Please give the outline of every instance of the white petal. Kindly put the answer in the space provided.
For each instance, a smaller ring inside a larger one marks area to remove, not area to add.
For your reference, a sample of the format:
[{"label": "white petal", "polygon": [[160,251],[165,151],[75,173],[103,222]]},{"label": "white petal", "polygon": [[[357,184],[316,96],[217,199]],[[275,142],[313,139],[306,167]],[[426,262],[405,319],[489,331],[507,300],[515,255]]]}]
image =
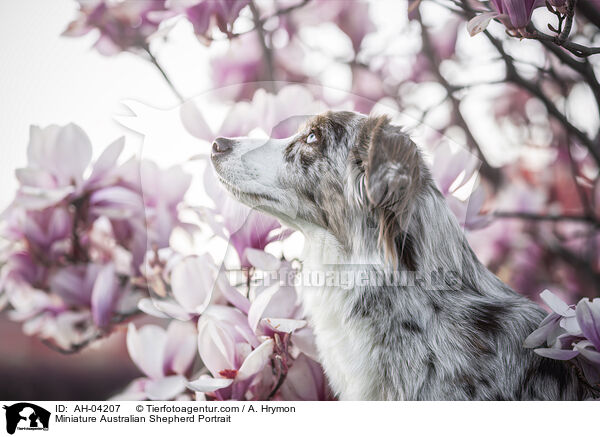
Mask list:
[{"label": "white petal", "polygon": [[243,312],[247,314],[250,308],[250,303],[248,299],[240,293],[238,289],[231,285],[226,275],[223,272],[219,274],[218,279],[219,289],[225,298],[234,306]]},{"label": "white petal", "polygon": [[267,363],[273,351],[274,340],[268,339],[251,352],[244,361],[237,374],[236,379],[243,380],[249,378],[262,370]]},{"label": "white petal", "polygon": [[163,369],[163,353],[166,341],[166,332],[160,327],[153,325],[147,325],[143,327],[138,331],[133,323],[129,323],[126,342],[129,354],[133,362],[148,376],[154,379],[159,379],[164,376]]},{"label": "white petal", "polygon": [[274,256],[264,251],[251,248],[247,248],[245,251],[245,254],[251,264],[255,267],[265,271],[273,271],[278,270],[282,262]]},{"label": "white petal", "polygon": [[481,32],[486,29],[490,22],[493,18],[499,15],[497,12],[486,12],[477,15],[470,20],[467,24],[467,29],[470,35],[473,36]]},{"label": "white petal", "polygon": [[248,312],[248,322],[252,330],[255,331],[262,316],[264,312],[270,301],[276,292],[279,291],[279,284],[274,284],[265,290],[259,295],[256,298],[252,303]]},{"label": "white petal", "polygon": [[186,130],[193,136],[202,140],[211,141],[215,138],[215,134],[211,130],[202,114],[194,102],[190,100],[188,100],[181,105],[180,112],[181,120]]},{"label": "white petal", "polygon": [[189,312],[199,314],[203,312],[210,302],[215,285],[214,272],[210,267],[210,261],[206,256],[202,257],[191,256],[184,259],[181,262],[174,266],[171,275],[171,285],[175,299]]},{"label": "white petal", "polygon": [[91,161],[92,153],[92,145],[86,133],[78,126],[72,123],[62,128],[56,140],[55,155],[55,169],[60,172],[66,181],[70,181],[81,182],[83,173]]},{"label": "white petal", "polygon": [[102,268],[97,277],[92,290],[91,299],[91,306],[94,323],[100,327],[104,327],[108,325],[116,302],[117,294],[119,290],[116,278],[114,265],[111,262]]},{"label": "white petal", "polygon": [[167,331],[167,339],[164,352],[164,366],[179,374],[184,374],[191,366],[197,354],[197,333],[194,324],[190,322],[182,322],[175,320],[169,324]]},{"label": "white petal", "polygon": [[564,329],[570,334],[575,335],[580,335],[582,331],[576,318],[577,317],[565,317],[560,320],[560,326]]},{"label": "white petal", "polygon": [[173,398],[178,395],[186,389],[186,379],[180,375],[173,375],[161,379],[150,381],[145,385],[145,393],[150,400],[168,400]]},{"label": "white petal", "polygon": [[151,316],[159,318],[169,318],[168,314],[159,310],[154,303],[154,300],[151,298],[144,298],[139,301],[137,305],[140,310],[145,313]]},{"label": "white petal", "polygon": [[563,316],[571,316],[575,314],[575,311],[571,308],[557,296],[550,291],[546,289],[540,295],[541,299],[549,306],[552,311]]},{"label": "white petal", "polygon": [[229,386],[233,383],[233,379],[217,378],[213,378],[207,376],[198,378],[197,380],[187,382],[186,385],[189,389],[198,392],[212,392]]},{"label": "white petal", "polygon": [[121,137],[109,145],[102,153],[96,161],[93,167],[92,172],[89,178],[90,181],[96,181],[106,175],[111,170],[116,167],[118,159],[124,148],[125,142],[125,138]]},{"label": "white petal", "polygon": [[69,186],[52,189],[46,189],[26,186],[22,186],[18,191],[15,200],[16,204],[28,210],[40,210],[54,205],[58,203],[74,192],[75,192],[75,188],[73,186]]},{"label": "white petal", "polygon": [[286,333],[291,333],[306,326],[307,322],[304,320],[287,319],[269,318],[265,318],[264,321],[270,328],[276,331]]}]

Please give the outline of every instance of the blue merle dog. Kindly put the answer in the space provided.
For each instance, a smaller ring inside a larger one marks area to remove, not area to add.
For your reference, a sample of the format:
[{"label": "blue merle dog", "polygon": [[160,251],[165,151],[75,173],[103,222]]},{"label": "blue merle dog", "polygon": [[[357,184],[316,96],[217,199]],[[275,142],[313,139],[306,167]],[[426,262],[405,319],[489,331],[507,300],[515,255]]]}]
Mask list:
[{"label": "blue merle dog", "polygon": [[[272,215],[304,235],[303,271],[317,272],[356,269],[388,278],[398,272],[412,273],[413,281],[358,281],[350,288],[332,284],[304,284],[301,290],[303,304],[313,328],[321,360],[334,392],[344,400],[566,400],[587,399],[593,394],[569,364],[544,358],[523,347],[523,341],[538,325],[546,314],[534,303],[516,293],[482,265],[472,251],[459,224],[436,187],[415,143],[386,117],[371,117],[351,112],[329,112],[312,118],[294,136],[285,139],[217,138],[213,144],[211,160],[222,184],[241,201]],[[437,285],[426,279],[434,272],[439,272]]]}]

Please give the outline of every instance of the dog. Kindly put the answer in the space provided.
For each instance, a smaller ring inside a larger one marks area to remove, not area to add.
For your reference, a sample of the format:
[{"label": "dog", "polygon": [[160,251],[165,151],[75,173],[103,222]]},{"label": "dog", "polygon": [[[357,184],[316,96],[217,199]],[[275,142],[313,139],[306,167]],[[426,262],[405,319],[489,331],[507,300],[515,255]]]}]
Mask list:
[{"label": "dog", "polygon": [[[362,281],[347,289],[336,284],[302,284],[301,300],[314,331],[321,362],[333,390],[341,400],[574,400],[592,397],[588,387],[580,380],[575,369],[562,362],[544,358],[523,347],[523,340],[537,327],[545,315],[540,307],[512,290],[478,261],[457,221],[435,184],[418,148],[401,128],[393,125],[387,117],[340,111],[314,116],[291,137],[283,139],[217,138],[212,145],[211,161],[221,183],[241,202],[267,213],[304,235],[303,272],[357,271],[389,278],[402,271],[415,281]],[[443,278],[434,288],[429,278],[435,272]]]}]

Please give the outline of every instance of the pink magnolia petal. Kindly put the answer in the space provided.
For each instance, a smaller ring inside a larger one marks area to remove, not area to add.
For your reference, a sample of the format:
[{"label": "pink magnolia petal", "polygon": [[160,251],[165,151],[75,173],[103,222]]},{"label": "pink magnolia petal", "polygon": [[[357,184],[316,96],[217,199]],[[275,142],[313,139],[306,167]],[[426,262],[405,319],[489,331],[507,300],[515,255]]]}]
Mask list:
[{"label": "pink magnolia petal", "polygon": [[199,319],[198,326],[198,350],[201,358],[205,365],[214,376],[219,375],[219,372],[226,369],[235,369],[235,344],[233,339],[226,330],[213,320],[205,315]]},{"label": "pink magnolia petal", "polygon": [[581,355],[597,365],[600,365],[600,352],[592,349],[593,345],[591,342],[582,341],[574,345],[575,349],[579,351]]},{"label": "pink magnolia petal", "polygon": [[467,24],[467,29],[470,35],[470,36],[474,36],[487,28],[491,20],[496,17],[500,15],[499,13],[495,12],[486,12],[479,14],[472,18]]},{"label": "pink magnolia petal", "polygon": [[201,314],[209,304],[215,287],[215,270],[209,255],[187,257],[173,267],[171,274],[171,285],[174,297],[188,312],[192,313]]},{"label": "pink magnolia petal", "polygon": [[538,346],[544,343],[548,337],[549,334],[556,328],[557,324],[560,319],[560,315],[553,313],[547,316],[542,322],[539,327],[530,334],[525,340],[523,346],[526,348],[533,348]]},{"label": "pink magnolia petal", "polygon": [[71,194],[75,192],[75,188],[73,186],[69,186],[52,189],[44,189],[35,187],[21,186],[18,191],[15,200],[16,204],[28,210],[41,210],[57,204]]},{"label": "pink magnolia petal", "polygon": [[234,306],[243,312],[247,314],[250,308],[250,301],[244,296],[240,293],[236,287],[232,286],[227,278],[224,273],[220,273],[218,277],[218,281],[219,289],[225,298]]},{"label": "pink magnolia petal", "polygon": [[181,393],[186,390],[186,384],[187,380],[182,375],[174,375],[156,380],[152,380],[147,383],[145,387],[145,392],[149,400],[168,400],[172,399]]},{"label": "pink magnolia petal", "polygon": [[54,188],[55,181],[51,174],[46,170],[38,168],[31,168],[19,168],[15,170],[15,176],[19,182],[23,185],[42,188]]},{"label": "pink magnolia petal", "polygon": [[587,298],[583,298],[578,304],[576,308],[576,318],[581,329],[586,338],[591,341],[595,348],[600,351],[600,299],[595,299],[591,301]]},{"label": "pink magnolia petal", "polygon": [[182,322],[175,320],[170,323],[167,332],[167,338],[164,351],[164,358],[163,367],[165,372],[172,371],[178,374],[185,374],[190,368],[197,354],[197,333],[194,324],[189,322]]},{"label": "pink magnolia petal", "polygon": [[92,155],[92,145],[86,133],[78,126],[72,123],[62,128],[57,138],[54,153],[54,169],[59,172],[64,178],[66,182],[73,181],[76,185],[82,181],[84,171],[90,163]]},{"label": "pink magnolia petal", "polygon": [[299,329],[304,328],[307,324],[307,320],[300,320],[280,318],[266,318],[262,320],[274,331],[285,333],[292,333]]},{"label": "pink magnolia petal", "polygon": [[566,304],[560,298],[550,291],[546,289],[540,294],[540,298],[546,303],[551,310],[558,314],[562,316],[570,316],[575,314],[575,311]]},{"label": "pink magnolia petal", "polygon": [[278,270],[281,265],[281,261],[274,256],[264,251],[251,248],[246,248],[245,255],[250,263],[255,267],[262,270],[267,271],[273,271]]},{"label": "pink magnolia petal", "polygon": [[281,389],[282,396],[287,400],[313,401],[326,400],[326,388],[325,377],[322,369],[318,363],[308,357],[304,354],[300,354],[289,370],[285,381]]},{"label": "pink magnolia petal", "polygon": [[570,334],[575,335],[580,335],[582,331],[579,325],[578,321],[576,317],[565,317],[560,320],[559,325],[564,329]]},{"label": "pink magnolia petal", "polygon": [[112,263],[105,265],[99,273],[92,290],[91,299],[91,304],[92,314],[94,322],[97,326],[102,328],[107,326],[110,322],[119,291],[114,265]]},{"label": "pink magnolia petal", "polygon": [[316,345],[316,341],[314,333],[310,327],[306,327],[299,330],[292,335],[292,343],[296,348],[309,357],[315,361],[319,361],[319,355],[318,350]]},{"label": "pink magnolia petal", "polygon": [[144,298],[139,301],[137,305],[140,310],[146,314],[154,317],[161,318],[169,318],[169,314],[158,309],[154,303],[154,300],[151,298]]},{"label": "pink magnolia petal", "polygon": [[233,379],[219,378],[212,378],[205,375],[195,380],[187,382],[186,386],[191,390],[202,393],[209,392],[213,392],[220,389],[225,388],[230,386],[234,381]]},{"label": "pink magnolia petal", "polygon": [[176,302],[172,300],[160,300],[154,299],[154,305],[158,310],[167,314],[172,318],[182,321],[187,321],[192,319],[192,315],[191,315],[180,305]]},{"label": "pink magnolia petal", "polygon": [[34,126],[30,126],[29,141],[27,152],[28,162],[29,166],[40,168],[48,169],[48,165],[51,161],[54,150],[54,146],[60,133],[62,128],[56,125],[50,125],[43,129],[38,126]]},{"label": "pink magnolia petal", "polygon": [[88,179],[88,183],[92,182],[96,182],[107,175],[112,170],[117,166],[118,159],[124,148],[125,142],[125,138],[121,137],[109,145],[102,153],[96,161],[92,169],[92,173]]},{"label": "pink magnolia petal", "polygon": [[533,351],[540,356],[557,360],[569,360],[575,357],[580,353],[576,350],[568,350],[553,348],[538,348]]},{"label": "pink magnolia petal", "polygon": [[262,370],[268,362],[273,350],[274,342],[271,338],[262,343],[247,356],[237,374],[236,379],[240,380],[244,380],[253,376]]},{"label": "pink magnolia petal", "polygon": [[211,129],[196,104],[193,101],[189,100],[181,104],[180,111],[181,120],[186,130],[193,136],[200,139],[211,142],[216,136]]},{"label": "pink magnolia petal", "polygon": [[136,401],[148,399],[145,392],[145,387],[149,380],[150,379],[144,378],[137,378],[130,383],[122,392],[108,399],[110,401]]},{"label": "pink magnolia petal", "polygon": [[259,295],[256,298],[252,303],[248,312],[248,322],[252,330],[256,332],[256,330],[264,312],[274,295],[278,292],[280,288],[279,284],[274,284],[265,290]]},{"label": "pink magnolia petal", "polygon": [[160,327],[153,325],[147,325],[143,327],[138,331],[133,323],[129,323],[126,341],[129,354],[132,360],[137,366],[141,370],[148,376],[153,379],[160,379],[164,376],[163,369],[163,353],[166,342],[166,332]]}]

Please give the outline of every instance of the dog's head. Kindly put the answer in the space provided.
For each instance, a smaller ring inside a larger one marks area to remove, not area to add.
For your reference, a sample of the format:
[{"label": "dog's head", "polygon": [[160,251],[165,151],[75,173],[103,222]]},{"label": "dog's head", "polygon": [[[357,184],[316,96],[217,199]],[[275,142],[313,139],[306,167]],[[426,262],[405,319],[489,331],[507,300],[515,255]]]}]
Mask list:
[{"label": "dog's head", "polygon": [[221,182],[241,201],[275,216],[287,224],[305,231],[315,226],[325,229],[339,240],[342,246],[348,246],[358,233],[366,237],[365,233],[375,232],[379,243],[389,259],[396,260],[400,257],[399,242],[404,246],[413,203],[423,189],[430,184],[430,178],[417,147],[399,127],[392,125],[387,117],[371,117],[351,112],[329,112],[313,117],[290,138],[262,140],[246,138],[217,138],[213,144],[211,159]]}]

